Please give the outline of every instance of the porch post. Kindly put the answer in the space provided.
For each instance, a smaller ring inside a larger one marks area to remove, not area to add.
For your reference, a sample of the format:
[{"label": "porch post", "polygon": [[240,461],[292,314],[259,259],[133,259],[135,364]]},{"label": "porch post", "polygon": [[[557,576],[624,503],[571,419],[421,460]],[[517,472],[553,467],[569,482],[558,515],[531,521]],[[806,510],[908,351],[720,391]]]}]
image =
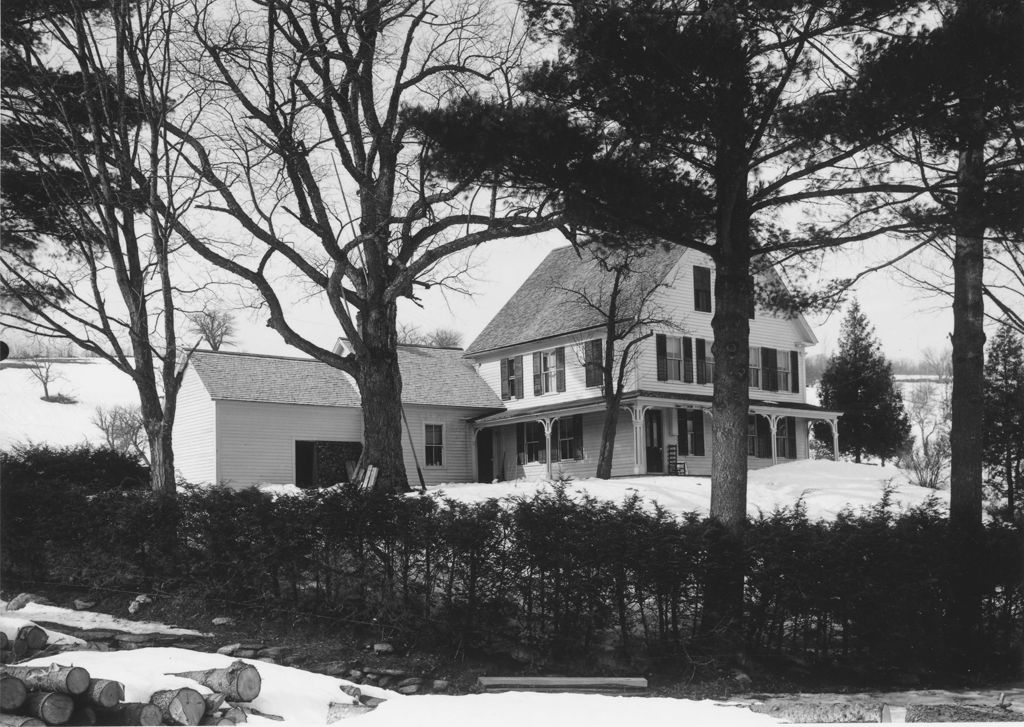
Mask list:
[{"label": "porch post", "polygon": [[470,444],[471,456],[471,464],[473,476],[476,481],[480,481],[480,475],[477,448],[477,440],[480,430],[478,426],[474,425],[471,430],[472,432],[472,440]]},{"label": "porch post", "polygon": [[830,425],[832,432],[833,443],[834,461],[839,461],[839,446],[838,423],[837,419],[834,418],[829,420]]},{"label": "porch post", "polygon": [[770,439],[770,443],[772,463],[774,465],[778,464],[777,449],[777,425],[781,416],[772,414],[763,414],[769,422],[771,434]]},{"label": "porch post", "polygon": [[637,475],[642,474],[645,469],[646,459],[646,453],[644,443],[644,416],[649,407],[635,405],[630,407],[624,407],[631,414],[633,428],[634,461],[633,470],[633,474]]},{"label": "porch post", "polygon": [[552,479],[551,436],[551,432],[553,427],[553,423],[557,420],[557,417],[540,419],[544,429],[546,452],[546,469],[548,481]]}]

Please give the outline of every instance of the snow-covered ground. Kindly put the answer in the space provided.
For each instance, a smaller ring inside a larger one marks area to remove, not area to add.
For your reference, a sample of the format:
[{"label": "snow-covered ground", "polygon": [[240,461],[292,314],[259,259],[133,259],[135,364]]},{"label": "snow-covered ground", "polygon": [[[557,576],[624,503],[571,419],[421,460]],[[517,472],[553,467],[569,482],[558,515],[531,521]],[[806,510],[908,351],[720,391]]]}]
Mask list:
[{"label": "snow-covered ground", "polygon": [[[768,514],[778,507],[791,507],[802,497],[810,519],[833,519],[842,509],[851,508],[855,511],[877,505],[887,485],[893,488],[893,500],[897,507],[906,508],[917,506],[933,496],[948,506],[948,493],[910,485],[904,473],[897,468],[821,460],[801,460],[750,472],[748,479],[748,515],[755,517],[762,513]],[[608,480],[588,479],[573,480],[566,489],[570,493],[588,493],[595,498],[619,503],[634,493],[649,502],[656,502],[673,513],[695,512],[707,515],[710,502],[710,477],[635,476]],[[539,491],[550,489],[551,485],[543,482],[516,481],[497,483],[449,484],[428,488],[428,495],[470,502],[481,502],[491,498],[528,497]]]},{"label": "snow-covered ground", "polygon": [[126,619],[107,614],[85,610],[75,610],[32,602],[14,611],[7,611],[8,603],[0,599],[0,613],[5,616],[15,615],[19,618],[35,622],[42,622],[58,624],[77,630],[98,629],[111,630],[139,634],[152,634],[156,633],[185,636],[201,636],[208,635],[195,630],[179,628],[156,622]]},{"label": "snow-covered ground", "polygon": [[97,359],[75,359],[55,362],[52,371],[54,378],[50,385],[50,395],[62,394],[77,399],[75,405],[41,401],[43,387],[23,365],[32,361],[6,361],[0,364],[0,449],[31,442],[62,446],[102,442],[102,435],[92,422],[97,405],[105,407],[137,403],[138,395],[131,379],[108,362]]}]

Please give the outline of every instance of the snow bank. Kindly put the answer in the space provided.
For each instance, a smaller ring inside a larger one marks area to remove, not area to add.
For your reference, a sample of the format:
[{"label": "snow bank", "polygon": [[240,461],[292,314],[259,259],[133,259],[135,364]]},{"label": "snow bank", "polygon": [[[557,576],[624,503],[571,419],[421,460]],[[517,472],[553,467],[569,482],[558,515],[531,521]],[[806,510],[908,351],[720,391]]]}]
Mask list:
[{"label": "snow bank", "polygon": [[12,367],[32,361],[7,361],[0,369],[0,400],[4,403],[0,409],[0,448],[9,448],[12,444],[45,443],[54,446],[69,446],[84,443],[102,443],[102,433],[91,423],[96,407],[138,403],[138,395],[131,378],[105,361],[94,359],[71,359],[65,362],[55,362],[53,369],[55,379],[50,385],[51,395],[62,394],[76,398],[77,404],[63,404],[41,401],[42,386],[27,369]]},{"label": "snow bank", "polygon": [[57,624],[80,630],[91,629],[106,629],[139,634],[153,634],[157,633],[186,636],[209,636],[197,630],[178,628],[155,622],[130,620],[106,614],[89,611],[78,611],[53,605],[45,605],[31,602],[24,607],[15,611],[7,611],[7,601],[0,600],[0,612],[7,616],[15,613],[17,618],[35,622],[40,621]]},{"label": "snow bank", "polygon": [[[898,468],[819,460],[801,460],[750,472],[748,478],[748,514],[753,517],[770,512],[778,507],[791,507],[803,496],[810,519],[834,519],[841,510],[851,508],[855,511],[877,505],[886,486],[893,486],[893,500],[897,507],[905,509],[920,505],[933,496],[948,506],[948,493],[910,485],[907,478]],[[567,493],[577,497],[587,494],[600,500],[620,503],[635,492],[647,503],[657,503],[676,515],[692,511],[705,516],[709,512],[711,486],[709,477],[635,476],[609,480],[587,479],[574,480],[567,486]],[[517,481],[497,483],[445,484],[428,488],[428,496],[445,497],[465,502],[482,502],[492,498],[529,497],[538,492],[551,491],[551,484],[544,482]]]}]

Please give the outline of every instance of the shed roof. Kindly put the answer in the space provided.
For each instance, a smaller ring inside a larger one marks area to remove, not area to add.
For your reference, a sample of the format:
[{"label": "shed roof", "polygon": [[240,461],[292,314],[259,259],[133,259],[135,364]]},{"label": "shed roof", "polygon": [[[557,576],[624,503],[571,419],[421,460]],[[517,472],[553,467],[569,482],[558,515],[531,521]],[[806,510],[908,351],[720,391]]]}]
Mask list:
[{"label": "shed roof", "polygon": [[[262,355],[233,352],[196,351],[190,362],[212,399],[343,407],[360,407],[360,395],[353,379],[340,370],[314,359]],[[498,397],[479,375],[472,364],[463,359],[461,349],[400,346],[398,351],[403,383],[402,401],[407,404],[502,410],[503,405]]]},{"label": "shed roof", "polygon": [[[534,271],[468,347],[465,354],[470,355],[588,329],[604,323],[599,313],[572,300],[566,290],[595,290],[609,279],[609,275],[589,254],[581,256],[571,245],[553,250]],[[681,246],[667,248],[655,247],[645,258],[645,266],[652,270],[662,271],[666,275],[672,270],[686,250]]]}]

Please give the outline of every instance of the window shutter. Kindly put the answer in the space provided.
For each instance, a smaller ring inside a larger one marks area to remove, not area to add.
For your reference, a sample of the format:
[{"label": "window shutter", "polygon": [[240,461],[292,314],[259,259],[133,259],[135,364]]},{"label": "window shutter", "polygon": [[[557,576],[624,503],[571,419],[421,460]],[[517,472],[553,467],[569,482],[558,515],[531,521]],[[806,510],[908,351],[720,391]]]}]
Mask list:
[{"label": "window shutter", "polygon": [[772,434],[770,425],[766,417],[759,415],[755,416],[757,432],[757,457],[764,458],[771,458],[771,438]]},{"label": "window shutter", "polygon": [[799,355],[797,351],[790,351],[790,365],[792,388],[792,393],[800,393],[799,366]]},{"label": "window shutter", "polygon": [[516,426],[516,444],[517,460],[519,464],[525,464],[526,460],[525,437],[525,423],[518,423]]},{"label": "window shutter", "polygon": [[541,360],[541,352],[533,353],[533,372],[534,394],[535,396],[539,396],[543,394],[542,383]]},{"label": "window shutter", "polygon": [[559,347],[555,349],[556,359],[556,390],[563,393],[566,389],[565,364],[565,347]]},{"label": "window shutter", "polygon": [[572,446],[575,459],[581,460],[585,459],[582,423],[582,414],[575,414],[572,419],[573,433],[573,442]]},{"label": "window shutter", "polygon": [[663,334],[656,334],[655,340],[656,344],[657,380],[660,381],[667,381],[668,377],[667,360],[667,349],[666,336]]},{"label": "window shutter", "polygon": [[694,428],[694,439],[693,456],[705,456],[704,435],[704,418],[703,411],[698,409],[691,412]]},{"label": "window shutter", "polygon": [[790,458],[795,459],[797,458],[795,417],[786,417],[787,425],[788,445]]},{"label": "window shutter", "polygon": [[762,369],[763,380],[762,383],[762,389],[770,391],[778,391],[777,362],[777,353],[776,349],[764,347],[761,349]]},{"label": "window shutter", "polygon": [[601,339],[595,339],[585,343],[584,361],[586,382],[586,387],[597,386],[601,386],[603,382],[602,371],[601,371],[603,351]]},{"label": "window shutter", "polygon": [[683,337],[683,379],[684,383],[693,383],[693,342],[691,337]]},{"label": "window shutter", "polygon": [[509,380],[508,359],[502,358],[500,361],[500,382],[501,400],[508,400],[511,398],[509,388]]},{"label": "window shutter", "polygon": [[515,397],[518,399],[522,399],[524,395],[525,383],[523,376],[523,356],[521,355],[514,358],[514,366],[516,385]]},{"label": "window shutter", "polygon": [[699,384],[707,384],[706,357],[706,343],[704,339],[698,338],[695,340],[696,354],[696,382]]},{"label": "window shutter", "polygon": [[677,412],[678,444],[678,454],[681,456],[686,456],[689,454],[687,436],[687,428],[688,412],[680,408]]}]

